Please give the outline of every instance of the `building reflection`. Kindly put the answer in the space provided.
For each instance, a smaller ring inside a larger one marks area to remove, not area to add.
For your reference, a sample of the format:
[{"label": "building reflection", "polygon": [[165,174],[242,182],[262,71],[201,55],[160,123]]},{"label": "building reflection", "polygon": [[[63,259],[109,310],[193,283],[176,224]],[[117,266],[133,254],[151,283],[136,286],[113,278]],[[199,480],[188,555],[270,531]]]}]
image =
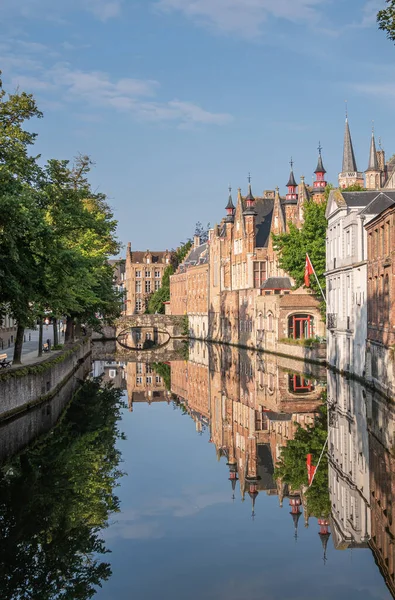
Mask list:
[{"label": "building reflection", "polygon": [[[194,342],[190,348],[189,360],[168,363],[171,385],[166,385],[157,365],[142,363],[102,363],[95,369],[104,373],[104,378],[127,390],[129,409],[137,402],[172,402],[193,418],[198,434],[207,430],[218,460],[224,462],[224,478],[229,479],[229,497],[233,502],[239,499],[249,503],[252,519],[259,513],[259,495],[276,496],[280,507],[288,506],[290,528],[297,539],[301,520],[306,527],[313,523],[322,546],[323,560],[327,561],[328,541],[331,535],[334,549],[370,549],[391,593],[395,598],[395,525],[393,518],[392,498],[395,491],[395,408],[391,402],[358,383],[318,367],[303,364],[303,374],[299,361],[233,347]],[[330,505],[330,511],[311,510],[306,485],[294,490],[288,482],[276,477],[275,468],[283,450],[295,437],[296,431],[314,426],[322,404],[327,404],[328,424],[327,455],[328,459],[326,497]]]}]

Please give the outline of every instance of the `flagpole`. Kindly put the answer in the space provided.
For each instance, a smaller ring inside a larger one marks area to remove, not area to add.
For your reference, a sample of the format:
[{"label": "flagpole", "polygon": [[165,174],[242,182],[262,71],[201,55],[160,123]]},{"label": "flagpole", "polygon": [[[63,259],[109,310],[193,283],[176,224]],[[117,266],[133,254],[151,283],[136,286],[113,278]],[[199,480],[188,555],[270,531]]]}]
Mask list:
[{"label": "flagpole", "polygon": [[315,271],[314,267],[310,258],[307,252],[306,253],[306,257],[307,255],[310,264],[312,268],[318,285],[325,303],[327,303],[326,297],[319,282],[318,278]]},{"label": "flagpole", "polygon": [[323,447],[316,467],[310,484],[309,487],[309,489],[312,485],[317,471],[321,461],[325,448],[328,442],[329,436],[329,432],[328,434]]}]

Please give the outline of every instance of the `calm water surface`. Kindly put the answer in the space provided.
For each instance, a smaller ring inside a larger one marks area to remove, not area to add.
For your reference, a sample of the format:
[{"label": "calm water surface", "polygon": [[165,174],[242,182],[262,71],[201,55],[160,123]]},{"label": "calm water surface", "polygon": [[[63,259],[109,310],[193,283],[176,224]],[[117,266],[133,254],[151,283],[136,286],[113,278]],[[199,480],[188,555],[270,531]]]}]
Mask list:
[{"label": "calm water surface", "polygon": [[[100,392],[90,389],[86,411],[83,396],[72,413],[63,419],[60,444],[48,437],[3,467],[0,524],[4,541],[2,553],[2,598],[88,598],[91,587],[97,599],[250,600],[317,600],[392,599],[394,550],[391,538],[391,501],[393,420],[390,406],[357,385],[332,376],[327,380],[307,366],[302,376],[289,361],[235,350],[202,347],[193,350],[189,362],[179,361],[153,370],[151,365],[97,363],[94,370],[123,390],[124,407],[118,411],[117,398],[102,398],[97,405],[101,412],[107,406],[105,419],[94,413],[94,395]],[[304,457],[297,460],[297,446],[289,456],[292,483],[273,470],[284,448],[298,438],[296,421],[304,428],[315,425],[315,440],[326,439],[328,421],[328,462],[325,457],[317,473],[315,495],[310,497],[303,486],[295,487],[298,467],[305,478]],[[171,373],[171,393],[164,387]],[[68,597],[59,592],[68,587]]]}]

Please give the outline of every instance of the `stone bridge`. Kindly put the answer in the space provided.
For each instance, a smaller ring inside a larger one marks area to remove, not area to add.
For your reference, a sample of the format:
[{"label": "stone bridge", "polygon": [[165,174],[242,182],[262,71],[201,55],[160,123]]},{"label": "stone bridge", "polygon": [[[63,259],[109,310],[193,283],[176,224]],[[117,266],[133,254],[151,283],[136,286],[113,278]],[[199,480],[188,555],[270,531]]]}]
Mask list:
[{"label": "stone bridge", "polygon": [[175,361],[188,359],[188,341],[180,339],[169,339],[169,341],[161,346],[148,349],[129,349],[124,347],[115,340],[109,341],[105,341],[102,339],[96,339],[92,341],[92,360],[105,361],[136,362],[147,362],[145,363]]},{"label": "stone bridge", "polygon": [[160,332],[166,332],[170,338],[177,338],[184,337],[185,318],[182,316],[155,314],[143,314],[139,315],[133,315],[120,317],[116,322],[116,333],[115,337],[117,337],[124,332],[133,329],[155,329]]}]

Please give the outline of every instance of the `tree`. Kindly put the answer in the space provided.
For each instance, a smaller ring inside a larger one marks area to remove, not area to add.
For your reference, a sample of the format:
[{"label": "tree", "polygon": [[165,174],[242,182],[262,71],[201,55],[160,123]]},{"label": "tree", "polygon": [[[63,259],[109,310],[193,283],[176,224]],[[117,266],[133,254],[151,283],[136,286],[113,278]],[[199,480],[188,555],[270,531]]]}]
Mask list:
[{"label": "tree", "polygon": [[165,307],[164,303],[170,301],[170,276],[175,273],[176,270],[188,253],[192,246],[192,241],[188,240],[187,242],[181,244],[180,247],[172,251],[172,263],[165,270],[162,279],[161,288],[152,294],[148,302],[147,313],[151,314],[158,313],[163,315],[165,311]]},{"label": "tree", "polygon": [[[312,462],[316,466],[327,438],[327,409],[325,404],[320,409],[319,415],[315,419],[314,424],[304,429],[299,424],[293,440],[288,441],[287,445],[281,449],[281,455],[275,469],[275,477],[280,478],[294,490],[300,490],[308,487],[308,481],[306,461],[307,454],[312,454]],[[319,467],[316,472],[313,483],[306,493],[308,511],[311,516],[330,516],[330,501],[328,489],[328,459],[324,451]],[[325,393],[322,398],[325,399]]]},{"label": "tree", "polygon": [[[308,253],[324,293],[326,282],[324,274],[326,267],[326,237],[327,221],[325,215],[326,207],[327,203],[318,204],[314,202],[310,202],[305,205],[304,212],[304,222],[300,230],[292,223],[289,224],[289,232],[277,235],[273,235],[274,246],[279,255],[279,265],[285,271],[294,279],[297,287],[303,286],[304,278],[306,255]],[[310,277],[310,283],[311,287],[315,293],[321,297],[321,292],[314,277]]]},{"label": "tree", "polygon": [[200,239],[200,243],[202,244],[208,241],[208,234],[210,227],[210,223],[207,223],[206,227],[204,227],[200,221],[198,221],[195,227],[195,231],[194,235],[199,237]]},{"label": "tree", "polygon": [[37,163],[38,157],[29,155],[29,149],[37,135],[24,130],[24,122],[41,115],[32,96],[22,92],[7,97],[0,79],[0,318],[7,312],[16,319],[18,327],[14,352],[14,364],[20,363],[24,328],[32,325],[45,313],[52,312],[53,316],[67,315],[67,340],[74,339],[74,323],[84,321],[94,327],[99,326],[99,319],[110,320],[120,313],[120,298],[113,285],[113,270],[108,263],[108,258],[120,250],[115,236],[116,223],[104,195],[92,191],[88,178],[92,163],[88,156],[79,156],[72,167],[68,161],[50,160],[43,169]]},{"label": "tree", "polygon": [[395,0],[386,0],[388,7],[379,11],[377,15],[377,21],[379,25],[380,30],[386,31],[388,40],[395,42]]},{"label": "tree", "polygon": [[122,391],[108,387],[102,388],[99,379],[84,384],[58,425],[48,436],[32,444],[28,450],[14,458],[0,473],[0,531],[2,542],[0,549],[0,597],[12,600],[19,598],[39,598],[43,600],[69,599],[86,600],[95,594],[95,589],[111,576],[111,566],[101,558],[108,552],[99,532],[108,526],[109,514],[119,511],[119,501],[113,490],[122,474],[119,469],[120,453],[116,448],[117,441],[123,437],[118,427]]}]

